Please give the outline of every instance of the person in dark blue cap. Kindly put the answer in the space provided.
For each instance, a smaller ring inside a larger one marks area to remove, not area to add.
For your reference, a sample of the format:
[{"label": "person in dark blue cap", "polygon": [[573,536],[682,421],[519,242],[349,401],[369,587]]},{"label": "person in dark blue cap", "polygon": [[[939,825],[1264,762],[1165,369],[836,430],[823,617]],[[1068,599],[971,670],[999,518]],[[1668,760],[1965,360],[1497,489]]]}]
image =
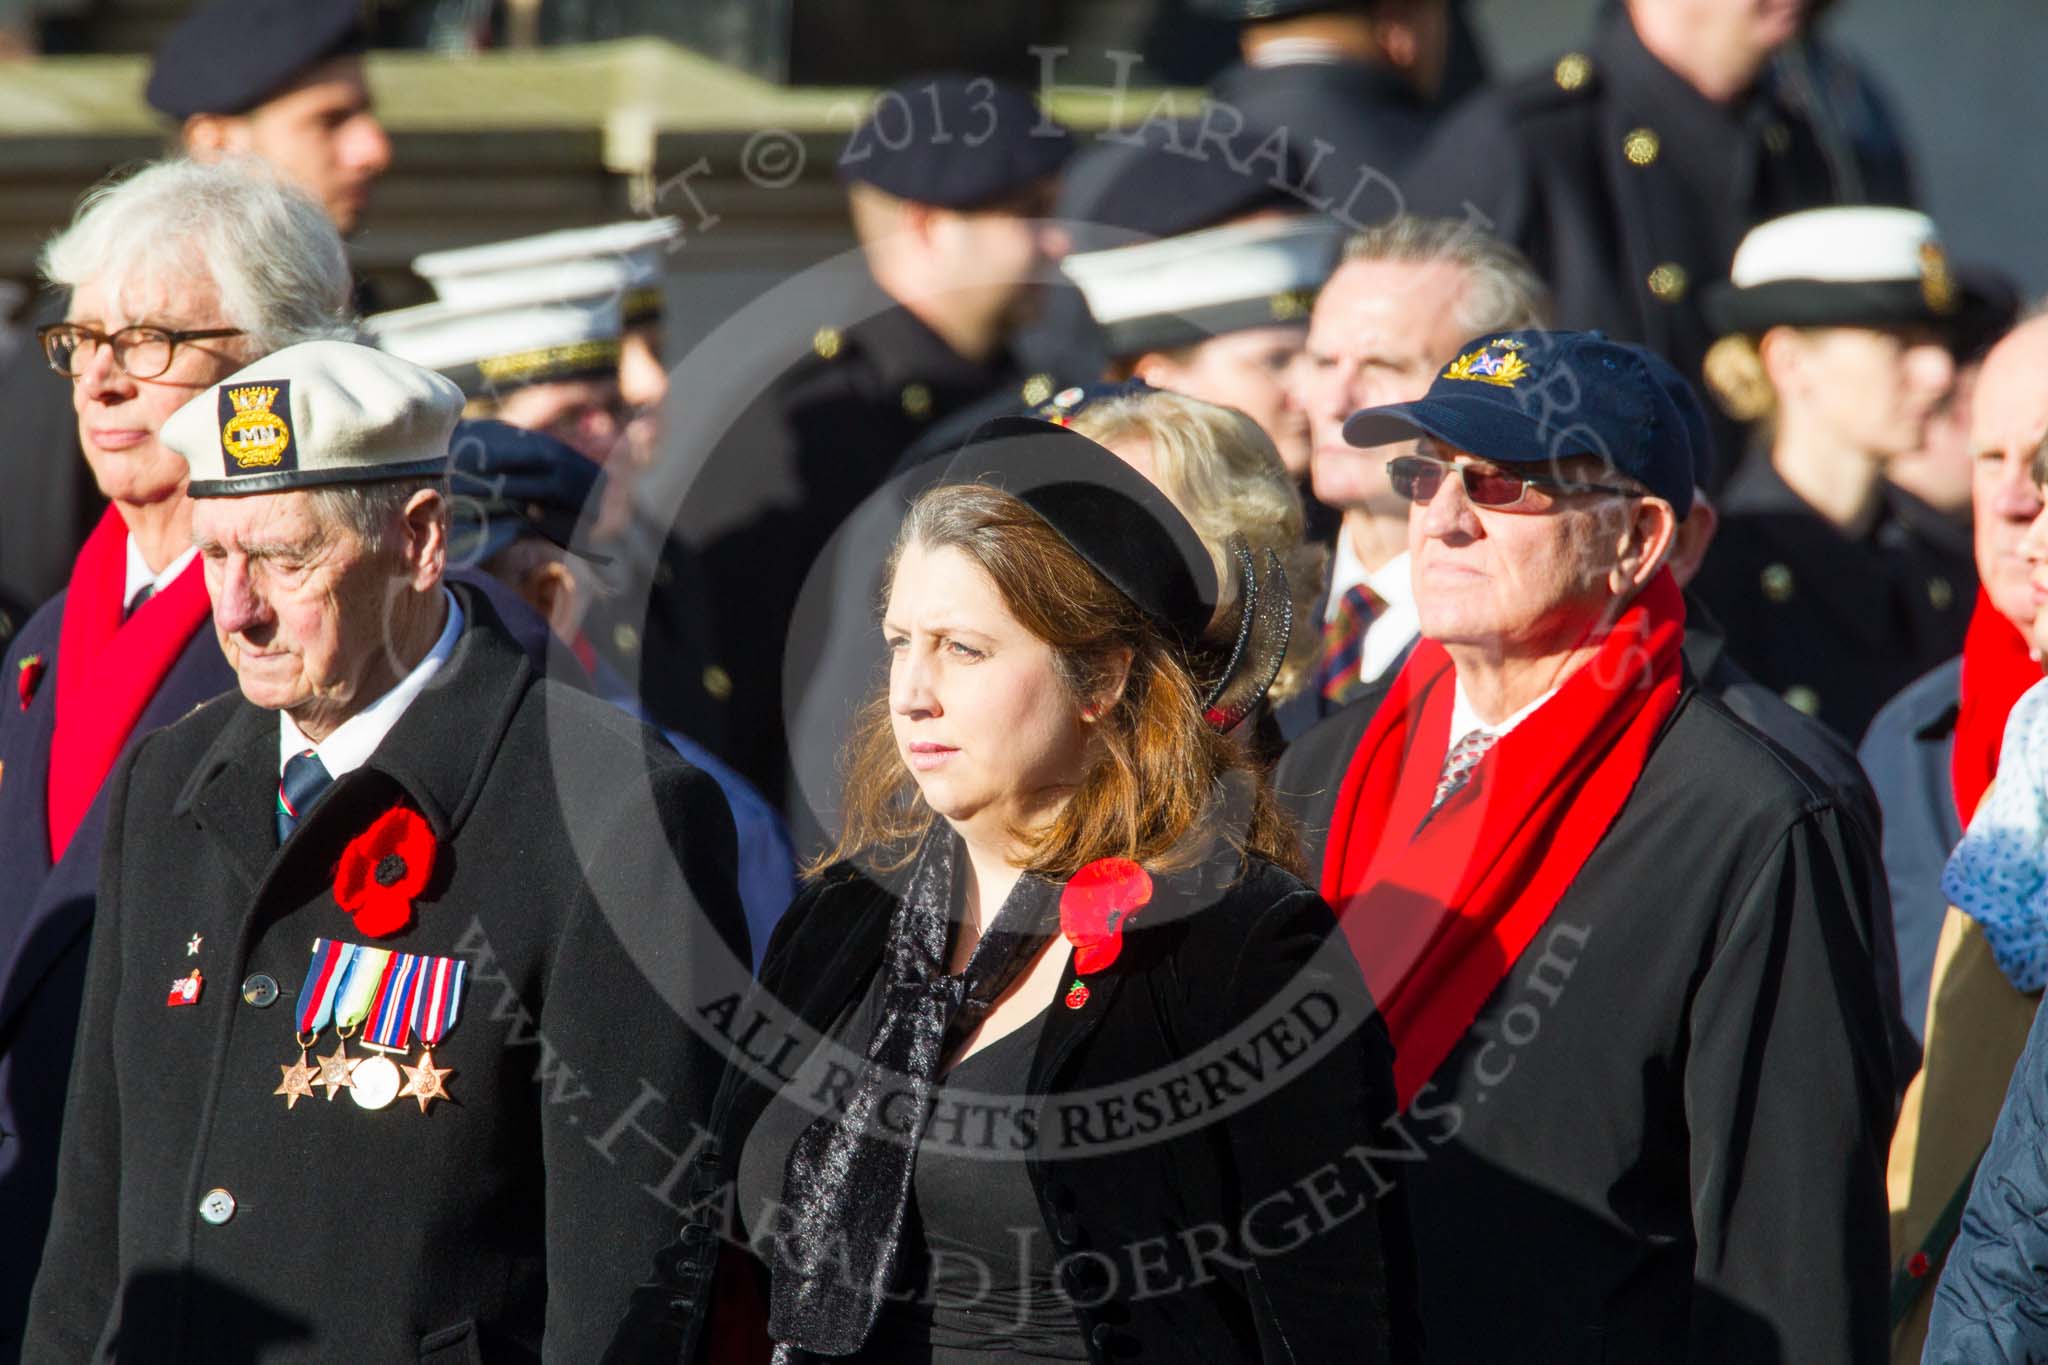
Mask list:
[{"label": "person in dark blue cap", "polygon": [[1875,839],[1809,771],[1705,694],[1683,662],[1684,600],[1665,563],[1695,482],[1688,420],[1642,349],[1589,333],[1517,331],[1471,337],[1419,400],[1354,413],[1345,436],[1361,446],[1417,441],[1389,463],[1392,486],[1411,502],[1408,534],[1422,639],[1398,675],[1309,731],[1283,755],[1275,784],[1307,825],[1313,861],[1393,1034],[1404,1136],[1428,1157],[1406,1168],[1431,1356],[1448,1360],[1756,1360],[1876,1362],[1886,1359],[1887,1233],[1884,1170],[1894,1094],[1885,1005],[1864,926],[1887,911]]},{"label": "person in dark blue cap", "polygon": [[[916,76],[880,93],[837,159],[862,257],[845,284],[851,300],[821,288],[813,313],[786,342],[805,353],[718,433],[702,459],[678,462],[693,472],[674,524],[683,543],[702,556],[711,582],[748,585],[714,602],[714,627],[730,697],[721,754],[774,801],[784,788],[782,695],[784,641],[793,604],[812,562],[848,513],[881,484],[898,456],[933,425],[998,389],[1040,403],[1057,391],[1050,376],[1022,376],[1009,350],[1009,337],[1032,310],[1052,264],[1065,249],[1064,234],[1045,219],[1072,139],[1029,95],[986,77],[942,73]],[[663,695],[669,644],[651,618],[641,652],[644,700],[663,723],[684,725],[700,702],[688,687]],[[727,394],[674,394],[670,404],[708,412],[729,401]]]},{"label": "person in dark blue cap", "polygon": [[390,165],[391,144],[373,111],[363,68],[364,35],[359,0],[214,0],[173,28],[158,48],[145,93],[151,107],[176,122],[178,145],[199,159],[242,153],[263,159],[316,198],[345,235],[358,227],[374,182]]},{"label": "person in dark blue cap", "polygon": [[[451,444],[451,502],[450,563],[486,574],[515,591],[548,624],[586,672],[597,695],[640,719],[649,719],[632,688],[591,645],[581,624],[603,585],[596,572],[609,558],[581,532],[597,515],[604,499],[605,472],[596,464],[554,437],[488,419],[458,422]],[[795,894],[795,861],[786,827],[778,814],[753,787],[700,744],[671,728],[662,735],[683,758],[715,779],[731,808],[738,845],[738,888],[757,962],[780,916]]]}]

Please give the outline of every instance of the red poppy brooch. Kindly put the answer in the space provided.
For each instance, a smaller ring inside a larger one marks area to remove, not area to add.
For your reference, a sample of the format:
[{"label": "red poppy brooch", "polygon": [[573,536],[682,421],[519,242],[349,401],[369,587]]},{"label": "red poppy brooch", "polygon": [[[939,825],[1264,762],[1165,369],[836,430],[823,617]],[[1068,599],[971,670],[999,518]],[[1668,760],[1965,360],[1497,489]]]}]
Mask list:
[{"label": "red poppy brooch", "polygon": [[45,669],[45,662],[42,655],[38,653],[23,657],[18,663],[17,686],[19,708],[24,711],[29,709]]},{"label": "red poppy brooch", "polygon": [[[1109,968],[1120,954],[1124,929],[1132,916],[1152,898],[1152,880],[1138,863],[1124,858],[1103,858],[1082,866],[1066,884],[1060,899],[1060,919],[1063,936],[1074,946],[1073,963],[1077,973],[1090,974]],[[1089,998],[1088,986],[1077,976],[1066,992],[1065,1005],[1079,1010]]]},{"label": "red poppy brooch", "polygon": [[402,804],[387,811],[345,847],[337,864],[334,891],[336,902],[353,917],[357,931],[369,937],[384,937],[406,928],[411,921],[414,899],[425,887],[430,877],[436,848],[433,832],[421,815]]}]

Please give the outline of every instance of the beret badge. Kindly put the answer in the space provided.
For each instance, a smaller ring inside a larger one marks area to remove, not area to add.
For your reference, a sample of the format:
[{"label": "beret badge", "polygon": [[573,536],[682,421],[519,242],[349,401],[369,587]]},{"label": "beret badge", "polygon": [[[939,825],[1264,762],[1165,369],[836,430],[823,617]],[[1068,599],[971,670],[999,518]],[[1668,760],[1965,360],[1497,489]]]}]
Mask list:
[{"label": "beret badge", "polygon": [[220,400],[221,448],[232,468],[237,471],[268,470],[282,466],[293,444],[289,421],[289,380],[222,387]]},{"label": "beret badge", "polygon": [[1443,373],[1443,378],[1475,381],[1510,389],[1529,372],[1529,365],[1517,352],[1522,349],[1522,342],[1498,337],[1483,347],[1458,357]]}]

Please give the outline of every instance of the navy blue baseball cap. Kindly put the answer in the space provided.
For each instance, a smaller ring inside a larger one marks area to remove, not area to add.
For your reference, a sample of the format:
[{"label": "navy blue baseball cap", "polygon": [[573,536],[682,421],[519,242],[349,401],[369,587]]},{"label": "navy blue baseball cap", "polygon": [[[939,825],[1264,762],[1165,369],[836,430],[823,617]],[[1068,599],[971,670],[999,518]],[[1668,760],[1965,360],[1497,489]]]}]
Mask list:
[{"label": "navy blue baseball cap", "polygon": [[1571,456],[1593,455],[1669,503],[1681,519],[1689,512],[1695,480],[1693,441],[1687,419],[1645,348],[1610,340],[1599,332],[1524,330],[1478,336],[1465,342],[1420,400],[1361,410],[1345,421],[1342,435],[1353,446],[1371,447],[1428,436],[1502,466],[1548,465]]},{"label": "navy blue baseball cap", "polygon": [[450,441],[450,489],[452,505],[449,553],[451,563],[478,567],[523,537],[539,536],[591,562],[605,563],[608,557],[588,549],[576,534],[587,508],[594,510],[603,493],[604,476],[599,466],[568,445],[548,435],[492,420],[458,421]]},{"label": "navy blue baseball cap", "polygon": [[902,199],[959,210],[984,207],[1018,195],[1061,170],[1074,149],[1072,136],[1023,91],[985,76],[944,73],[916,76],[879,94],[869,114],[849,137],[837,164],[841,181],[866,183]]},{"label": "navy blue baseball cap", "polygon": [[365,48],[360,0],[218,0],[192,14],[169,32],[157,49],[144,96],[150,106],[177,120],[201,113],[227,115],[243,114],[277,94],[321,62]]}]

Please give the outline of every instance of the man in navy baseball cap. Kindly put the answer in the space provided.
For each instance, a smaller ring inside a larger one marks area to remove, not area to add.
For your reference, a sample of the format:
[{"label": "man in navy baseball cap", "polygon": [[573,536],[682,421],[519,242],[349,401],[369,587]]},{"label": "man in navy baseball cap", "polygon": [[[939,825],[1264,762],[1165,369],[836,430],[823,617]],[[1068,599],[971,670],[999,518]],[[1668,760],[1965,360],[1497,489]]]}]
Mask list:
[{"label": "man in navy baseball cap", "polygon": [[[1691,507],[1694,470],[1686,419],[1642,348],[1609,340],[1599,332],[1527,330],[1472,338],[1439,374],[1422,400],[1362,410],[1347,420],[1342,433],[1353,446],[1372,447],[1425,437],[1437,444],[1521,473],[1530,486],[1555,491],[1627,491],[1662,498],[1681,519]],[[1577,456],[1597,456],[1610,471],[1640,484],[1635,490],[1560,477],[1560,463]],[[1481,506],[1489,505],[1467,475],[1467,491]]]}]

